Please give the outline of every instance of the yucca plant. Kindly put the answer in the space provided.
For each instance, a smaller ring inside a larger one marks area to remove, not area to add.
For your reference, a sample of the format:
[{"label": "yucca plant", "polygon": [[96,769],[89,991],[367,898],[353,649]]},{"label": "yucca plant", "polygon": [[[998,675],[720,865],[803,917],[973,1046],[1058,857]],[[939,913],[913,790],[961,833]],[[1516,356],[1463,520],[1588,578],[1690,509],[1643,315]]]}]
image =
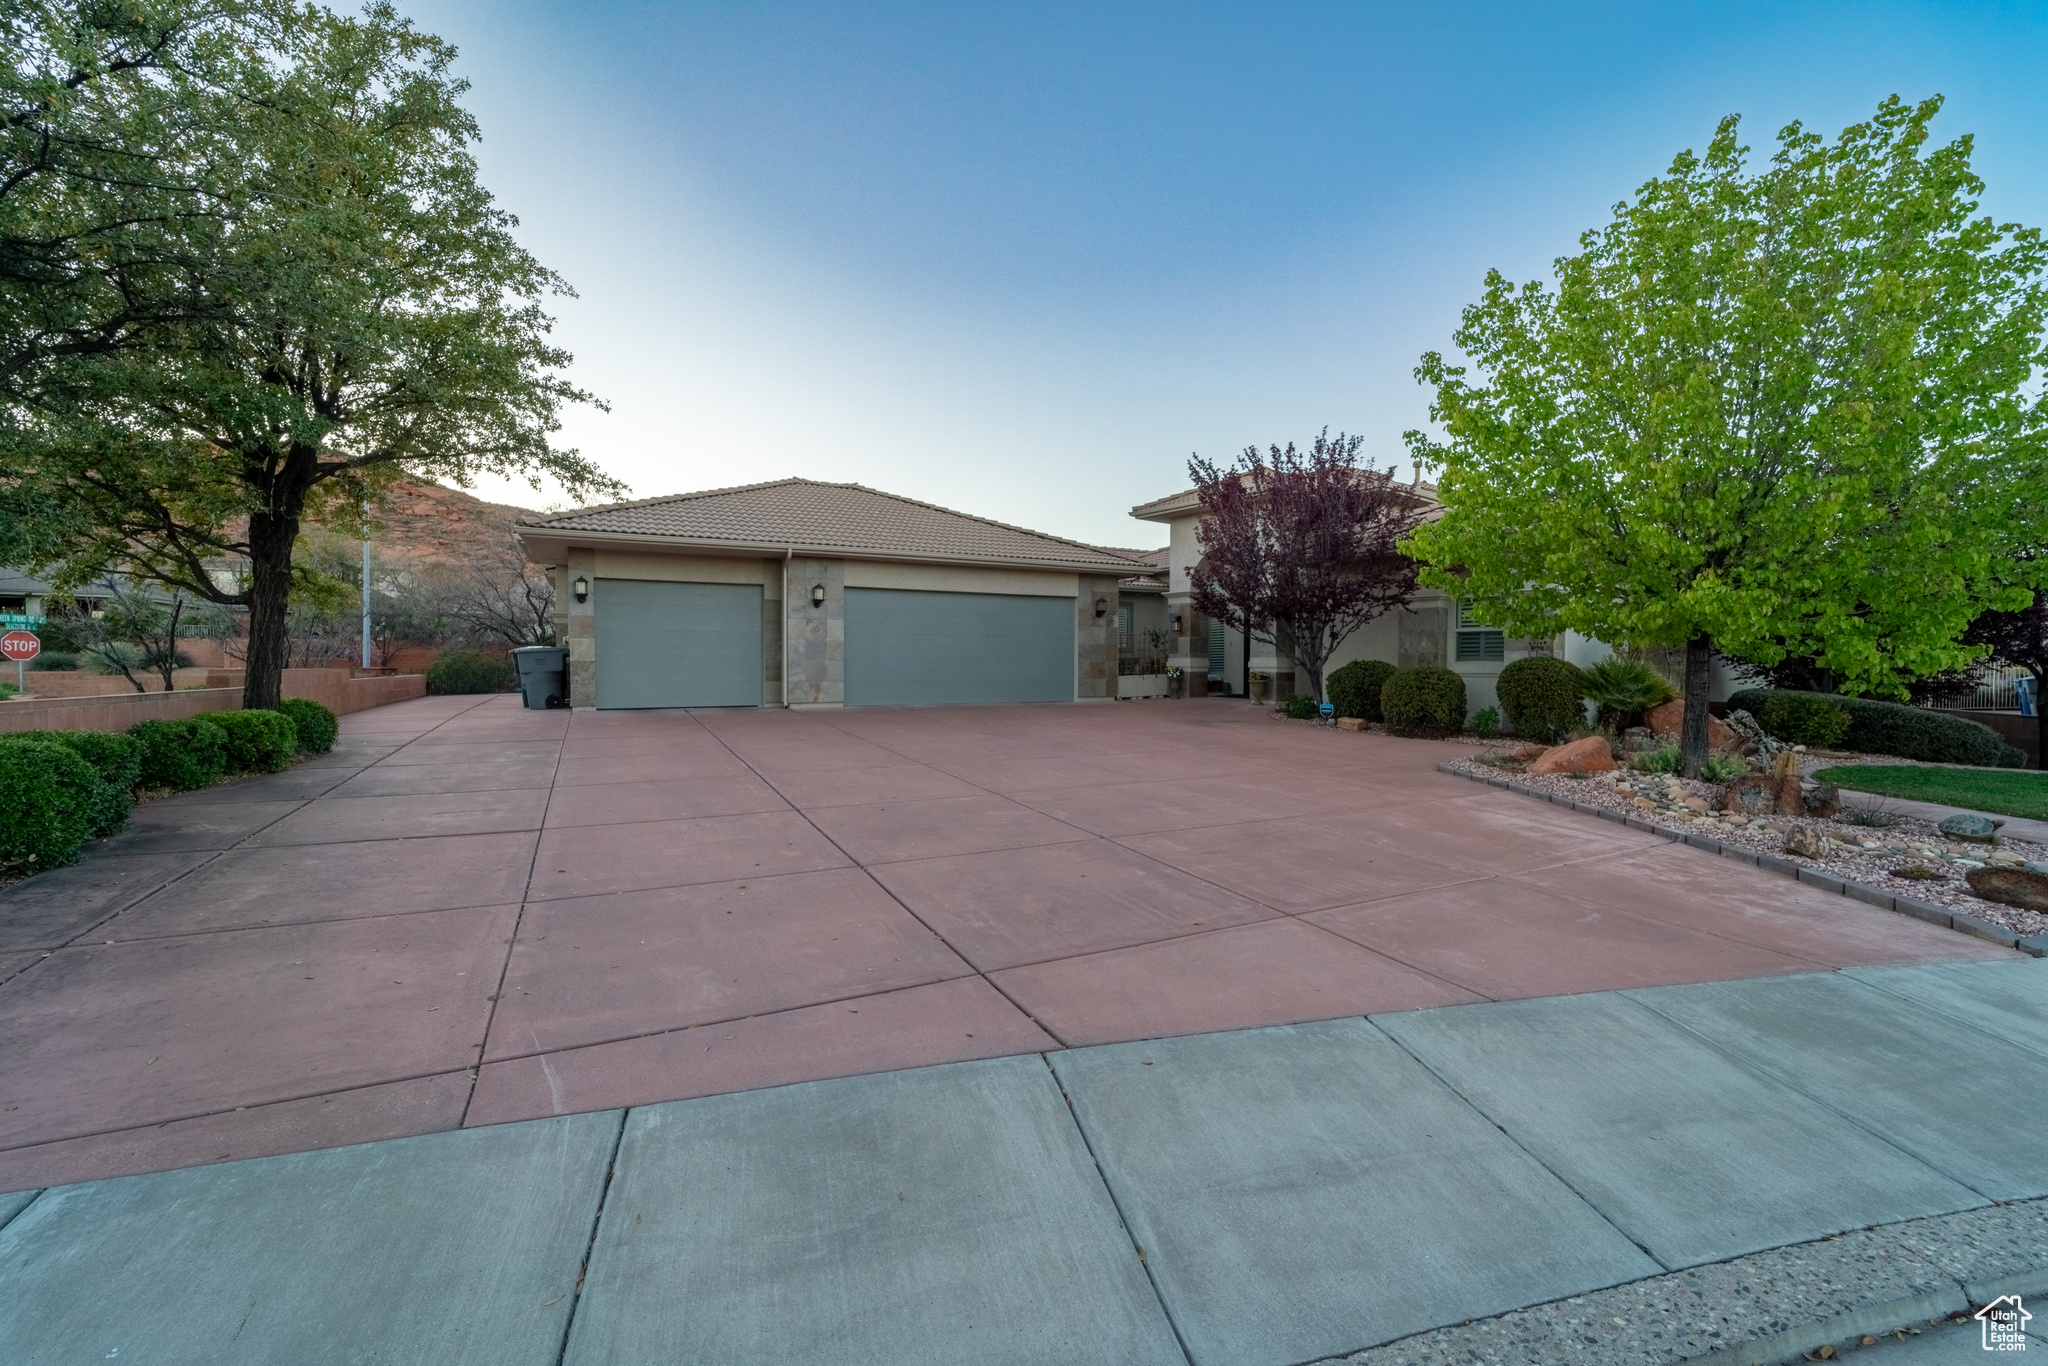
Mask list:
[{"label": "yucca plant", "polygon": [[1582,692],[1596,705],[1596,723],[1619,732],[1640,723],[1643,713],[1673,699],[1677,694],[1668,682],[1645,662],[1616,656],[1611,656],[1582,669]]}]

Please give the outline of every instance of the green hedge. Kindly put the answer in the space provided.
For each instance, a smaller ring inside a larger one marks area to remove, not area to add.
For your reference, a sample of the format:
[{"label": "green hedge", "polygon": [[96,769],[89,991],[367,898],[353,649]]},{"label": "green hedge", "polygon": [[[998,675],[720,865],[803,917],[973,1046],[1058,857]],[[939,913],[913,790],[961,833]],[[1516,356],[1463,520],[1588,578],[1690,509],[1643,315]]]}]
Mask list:
[{"label": "green hedge", "polygon": [[1531,656],[1508,663],[1496,680],[1496,691],[1502,708],[1516,736],[1535,741],[1555,742],[1585,723],[1581,702],[1584,696],[1582,672],[1568,661],[1552,656]]},{"label": "green hedge", "polygon": [[1872,699],[1756,688],[1738,691],[1728,699],[1729,710],[1741,709],[1759,717],[1777,696],[1819,697],[1848,713],[1849,725],[1840,743],[1849,750],[1922,761],[1990,767],[2024,767],[2024,753],[2005,743],[1987,727],[1967,719],[1938,711]]},{"label": "green hedge", "polygon": [[302,698],[286,698],[280,702],[278,710],[292,721],[299,750],[318,754],[330,752],[338,734],[338,719],[333,711],[316,701]]},{"label": "green hedge", "polygon": [[83,842],[93,834],[105,783],[90,763],[69,747],[36,733],[0,745],[0,868],[11,874],[30,874],[74,861]]},{"label": "green hedge", "polygon": [[512,691],[516,683],[516,671],[511,661],[503,656],[474,650],[449,653],[436,660],[426,672],[427,689],[430,694],[445,695],[499,693]]},{"label": "green hedge", "polygon": [[1397,671],[1396,666],[1385,661],[1361,659],[1345,665],[1331,672],[1326,681],[1326,693],[1338,717],[1352,717],[1375,723],[1382,720],[1381,696],[1386,680]]},{"label": "green hedge", "polygon": [[1425,738],[1440,738],[1463,731],[1466,712],[1466,694],[1464,678],[1446,667],[1422,666],[1394,671],[1383,686],[1381,700],[1382,717],[1390,733]]},{"label": "green hedge", "polygon": [[1841,743],[1851,725],[1849,713],[1831,698],[1813,694],[1782,692],[1771,697],[1755,715],[1758,722],[1770,736],[1788,743],[1818,748],[1832,748]]},{"label": "green hedge", "polygon": [[260,709],[245,709],[205,714],[202,719],[215,725],[226,734],[227,771],[233,773],[266,773],[280,771],[288,766],[298,746],[297,733],[290,719],[280,712]]},{"label": "green hedge", "polygon": [[228,735],[209,718],[197,717],[179,721],[144,721],[128,731],[140,747],[140,787],[192,790],[209,786],[226,772],[228,764]]},{"label": "green hedge", "polygon": [[48,738],[70,749],[94,768],[102,786],[96,797],[91,815],[93,836],[102,837],[116,833],[124,827],[134,804],[133,792],[140,778],[140,745],[127,735],[88,731],[46,733]]}]

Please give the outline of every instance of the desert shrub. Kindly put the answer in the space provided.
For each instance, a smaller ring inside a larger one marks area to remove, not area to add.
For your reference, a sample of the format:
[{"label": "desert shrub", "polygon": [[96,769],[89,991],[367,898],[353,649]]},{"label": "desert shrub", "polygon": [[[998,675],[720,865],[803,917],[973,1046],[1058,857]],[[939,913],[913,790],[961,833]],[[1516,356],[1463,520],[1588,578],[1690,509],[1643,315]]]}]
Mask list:
[{"label": "desert shrub", "polygon": [[1586,699],[1595,703],[1598,721],[1619,731],[1641,723],[1643,713],[1674,699],[1677,695],[1668,682],[1645,662],[1616,656],[1610,656],[1581,670],[1581,689]]},{"label": "desert shrub", "polygon": [[1464,679],[1450,669],[1436,665],[1396,670],[1383,685],[1381,701],[1382,718],[1392,734],[1428,738],[1441,738],[1462,731],[1465,720],[1466,693]]},{"label": "desert shrub", "polygon": [[246,709],[207,714],[203,719],[217,725],[226,735],[227,771],[234,773],[266,773],[280,771],[288,765],[297,748],[297,734],[290,719],[280,712],[262,709]]},{"label": "desert shrub", "polygon": [[1318,713],[1318,704],[1316,699],[1302,695],[1290,693],[1281,704],[1281,708],[1289,719],[1313,719]]},{"label": "desert shrub", "polygon": [[137,741],[140,753],[140,786],[192,790],[208,786],[219,779],[227,768],[228,734],[206,717],[180,721],[148,721],[131,728],[128,734]]},{"label": "desert shrub", "polygon": [[1657,749],[1636,754],[1627,762],[1630,769],[1640,772],[1676,774],[1683,770],[1683,757],[1679,746],[1670,743]]},{"label": "desert shrub", "polygon": [[77,653],[66,651],[45,649],[27,663],[27,670],[33,672],[72,671],[80,668]]},{"label": "desert shrub", "polygon": [[1739,756],[1719,753],[1708,755],[1702,766],[1701,776],[1710,782],[1725,783],[1750,771],[1750,765]]},{"label": "desert shrub", "polygon": [[1517,736],[1536,741],[1553,742],[1584,723],[1582,671],[1567,661],[1551,656],[1532,656],[1509,663],[1499,675],[1495,685],[1502,709]]},{"label": "desert shrub", "polygon": [[1472,726],[1475,733],[1483,739],[1491,739],[1497,734],[1499,727],[1499,713],[1497,708],[1489,707],[1480,710],[1473,717]]},{"label": "desert shrub", "polygon": [[511,692],[516,683],[516,671],[511,662],[503,656],[476,650],[455,651],[438,659],[427,670],[427,690],[432,695],[457,695]]},{"label": "desert shrub", "polygon": [[1848,730],[1838,743],[1849,750],[1928,762],[1949,763],[1991,767],[2014,766],[2007,752],[2010,748],[1989,728],[1965,718],[1925,708],[1872,699],[1820,694],[1798,694],[1772,689],[1745,689],[1731,696],[1728,708],[1747,710],[1763,722],[1763,709],[1775,698],[1783,696],[1816,696],[1848,713]]},{"label": "desert shrub", "polygon": [[2025,769],[2029,761],[2026,752],[2014,746],[2003,745],[1997,764],[2000,768]]},{"label": "desert shrub", "polygon": [[1850,717],[1847,711],[1823,695],[1787,692],[1772,696],[1755,715],[1759,723],[1770,736],[1788,743],[1819,748],[1830,748],[1840,743],[1850,728]]},{"label": "desert shrub", "polygon": [[1362,659],[1347,664],[1331,672],[1326,681],[1326,691],[1338,717],[1354,717],[1370,722],[1382,721],[1380,698],[1387,678],[1397,671],[1396,666],[1385,661]]},{"label": "desert shrub", "polygon": [[82,843],[92,834],[96,807],[105,785],[91,764],[66,746],[34,734],[0,746],[0,869],[12,874],[27,874],[73,862]]},{"label": "desert shrub", "polygon": [[338,734],[338,719],[333,711],[316,701],[303,698],[286,698],[281,701],[278,710],[292,721],[296,733],[298,749],[316,754],[330,751]]}]

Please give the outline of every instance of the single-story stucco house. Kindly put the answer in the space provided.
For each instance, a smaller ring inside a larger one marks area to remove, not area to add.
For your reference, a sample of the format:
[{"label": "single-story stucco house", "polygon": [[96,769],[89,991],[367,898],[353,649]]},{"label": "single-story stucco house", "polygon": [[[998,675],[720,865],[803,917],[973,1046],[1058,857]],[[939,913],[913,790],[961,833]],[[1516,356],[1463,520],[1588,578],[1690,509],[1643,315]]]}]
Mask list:
[{"label": "single-story stucco house", "polygon": [[[571,705],[577,709],[924,704],[1114,700],[1117,693],[1122,584],[1158,574],[1150,560],[953,511],[862,486],[794,479],[581,509],[523,520],[517,531],[531,560],[550,567],[566,627]],[[1148,591],[1157,598],[1165,585],[1154,576]]]}]

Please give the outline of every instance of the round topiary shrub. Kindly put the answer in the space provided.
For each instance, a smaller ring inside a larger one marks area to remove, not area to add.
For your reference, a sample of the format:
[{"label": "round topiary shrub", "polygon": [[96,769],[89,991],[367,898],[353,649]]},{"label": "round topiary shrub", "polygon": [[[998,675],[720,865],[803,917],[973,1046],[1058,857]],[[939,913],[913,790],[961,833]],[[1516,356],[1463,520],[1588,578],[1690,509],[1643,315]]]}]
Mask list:
[{"label": "round topiary shrub", "polygon": [[510,692],[516,684],[516,672],[511,662],[503,656],[468,649],[444,655],[430,666],[426,675],[428,693],[439,695],[460,695]]},{"label": "round topiary shrub", "polygon": [[1380,701],[1386,679],[1397,671],[1396,666],[1385,661],[1362,659],[1347,664],[1331,672],[1326,681],[1326,693],[1338,717],[1351,717],[1377,723],[1383,719]]},{"label": "round topiary shrub", "polygon": [[330,751],[338,735],[338,719],[333,711],[316,701],[303,698],[286,698],[281,701],[278,710],[292,722],[296,734],[298,750],[319,754]]},{"label": "round topiary shrub", "polygon": [[1502,710],[1517,737],[1552,744],[1584,724],[1585,718],[1581,703],[1584,696],[1583,677],[1578,667],[1558,657],[1543,655],[1523,658],[1507,664],[1496,680],[1496,690]]},{"label": "round topiary shrub", "polygon": [[89,731],[47,732],[48,739],[68,748],[93,767],[102,784],[92,809],[92,836],[101,837],[115,833],[124,827],[134,803],[133,791],[140,777],[140,746],[128,735]]},{"label": "round topiary shrub", "polygon": [[148,721],[131,728],[128,734],[137,741],[140,753],[140,787],[191,790],[203,788],[218,780],[227,769],[228,736],[220,727],[201,717],[182,721]]},{"label": "round topiary shrub", "polygon": [[18,876],[74,862],[80,846],[92,833],[95,805],[105,785],[90,764],[66,746],[36,736],[0,745],[0,871]]},{"label": "round topiary shrub", "polygon": [[1392,734],[1425,738],[1438,738],[1462,732],[1466,713],[1466,693],[1464,679],[1452,670],[1437,665],[1395,670],[1381,688],[1381,717]]},{"label": "round topiary shrub", "polygon": [[207,714],[203,719],[219,727],[226,735],[227,770],[234,773],[265,773],[281,771],[288,765],[297,748],[297,734],[290,719],[280,712],[262,709],[246,709]]},{"label": "round topiary shrub", "polygon": [[1757,721],[1770,736],[1788,743],[1817,748],[1831,748],[1841,743],[1849,730],[1852,721],[1848,711],[1823,695],[1792,692],[1780,692],[1773,695],[1756,714]]}]

